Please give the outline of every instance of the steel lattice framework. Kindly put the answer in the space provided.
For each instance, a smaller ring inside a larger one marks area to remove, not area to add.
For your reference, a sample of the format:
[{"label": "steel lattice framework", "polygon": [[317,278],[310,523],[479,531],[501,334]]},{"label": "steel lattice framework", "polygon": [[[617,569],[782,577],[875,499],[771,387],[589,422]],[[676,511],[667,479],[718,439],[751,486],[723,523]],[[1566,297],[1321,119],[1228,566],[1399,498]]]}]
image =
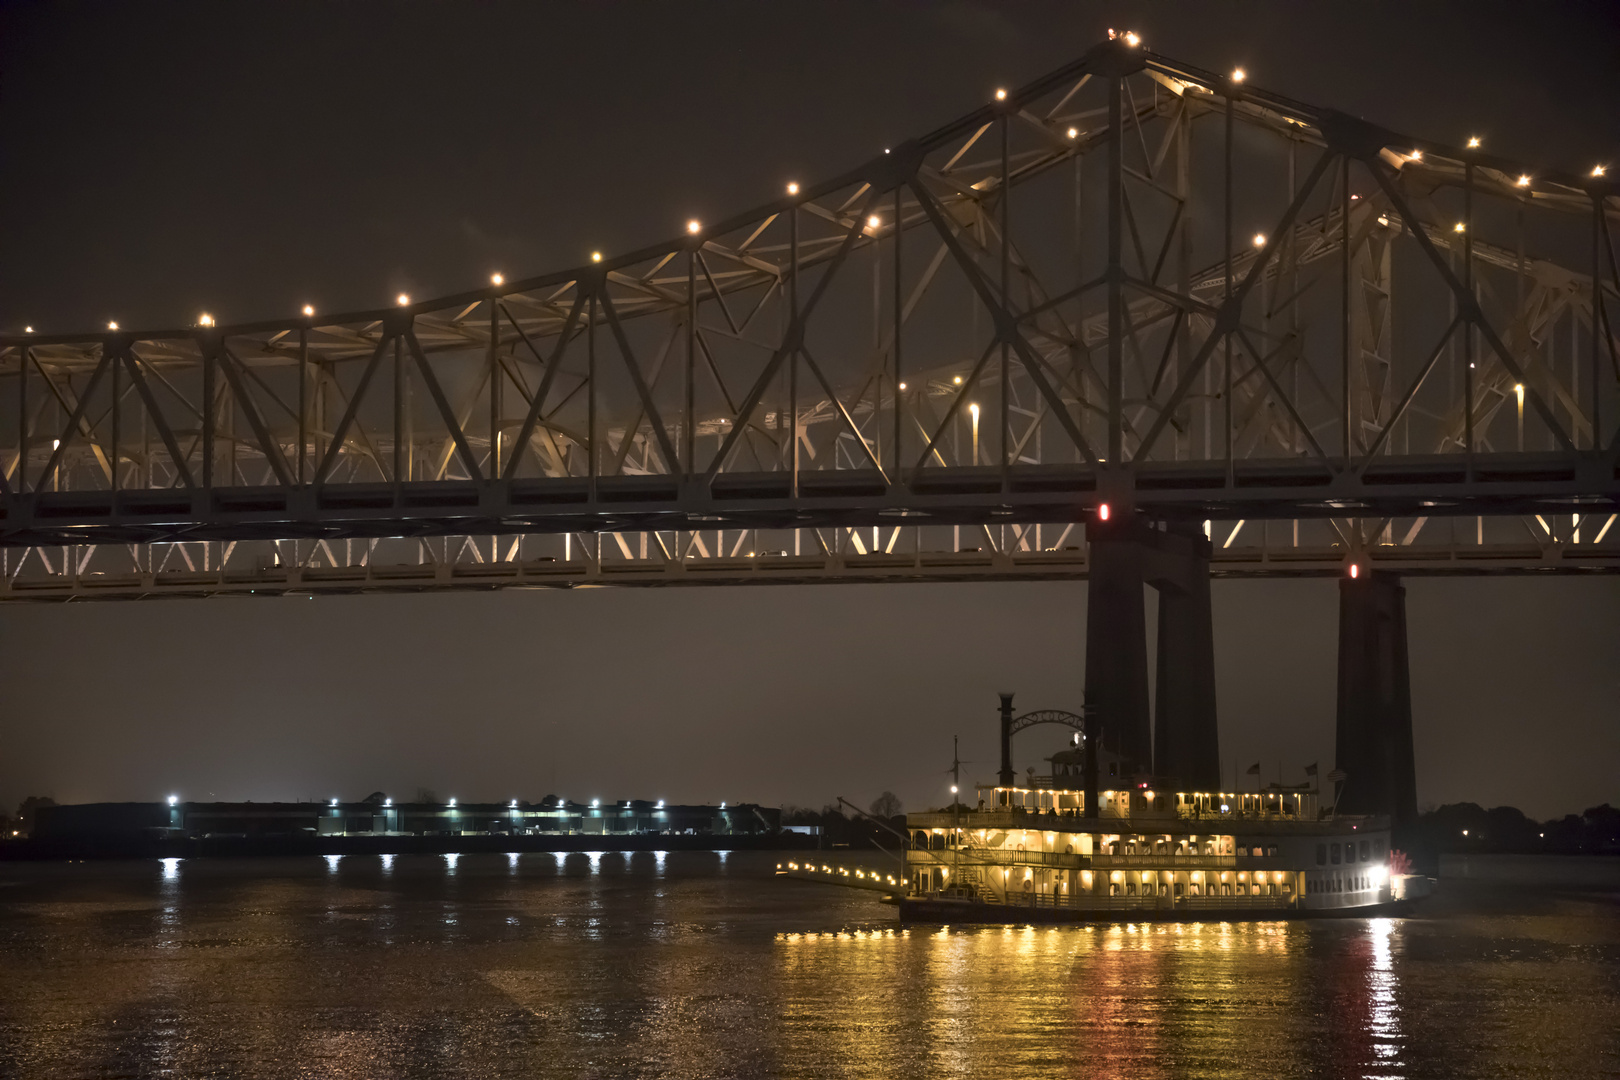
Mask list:
[{"label": "steel lattice framework", "polygon": [[523,584],[1084,575],[1084,521],[1095,509],[1209,523],[1217,573],[1327,573],[1358,557],[1408,573],[1620,567],[1620,358],[1611,318],[1620,294],[1614,238],[1620,195],[1610,179],[1538,170],[1485,153],[1401,135],[1335,111],[1303,104],[1118,40],[841,176],[645,249],[545,275],[381,310],[167,330],[0,338],[0,527],[5,597]]}]

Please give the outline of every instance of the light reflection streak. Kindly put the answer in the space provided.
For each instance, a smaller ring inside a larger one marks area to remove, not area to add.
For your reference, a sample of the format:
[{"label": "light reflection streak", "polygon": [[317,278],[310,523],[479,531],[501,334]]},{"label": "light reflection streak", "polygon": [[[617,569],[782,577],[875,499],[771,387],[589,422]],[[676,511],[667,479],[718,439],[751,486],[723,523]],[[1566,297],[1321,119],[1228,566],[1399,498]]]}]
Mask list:
[{"label": "light reflection streak", "polygon": [[392,872],[394,860],[394,855],[390,854],[384,854],[380,856],[382,872],[386,875]]},{"label": "light reflection streak", "polygon": [[568,853],[564,852],[553,852],[554,856],[556,869],[559,873],[565,870]]},{"label": "light reflection streak", "polygon": [[162,858],[162,879],[166,882],[178,881],[181,858]]},{"label": "light reflection streak", "polygon": [[1401,1077],[1400,1045],[1403,1041],[1399,1021],[1399,1005],[1396,998],[1398,982],[1393,969],[1391,939],[1395,929],[1394,919],[1376,918],[1368,921],[1372,947],[1372,962],[1368,977],[1371,1011],[1368,1026],[1372,1041],[1373,1061],[1369,1063],[1368,1077],[1397,1078]]},{"label": "light reflection streak", "polygon": [[598,875],[600,872],[601,861],[605,853],[601,851],[585,852],[589,862],[591,875]]},{"label": "light reflection streak", "polygon": [[518,870],[520,858],[520,853],[516,852],[509,852],[507,855],[509,871],[514,873]]},{"label": "light reflection streak", "polygon": [[721,850],[716,852],[721,868],[725,868],[728,858],[731,853],[729,850]]},{"label": "light reflection streak", "polygon": [[459,858],[459,853],[445,853],[443,857],[446,865],[447,873],[453,875],[456,871]]},{"label": "light reflection streak", "polygon": [[328,868],[328,872],[335,874],[338,870],[342,856],[335,854],[329,854],[324,857]]},{"label": "light reflection streak", "polygon": [[663,876],[667,851],[654,851],[655,869],[656,876]]}]

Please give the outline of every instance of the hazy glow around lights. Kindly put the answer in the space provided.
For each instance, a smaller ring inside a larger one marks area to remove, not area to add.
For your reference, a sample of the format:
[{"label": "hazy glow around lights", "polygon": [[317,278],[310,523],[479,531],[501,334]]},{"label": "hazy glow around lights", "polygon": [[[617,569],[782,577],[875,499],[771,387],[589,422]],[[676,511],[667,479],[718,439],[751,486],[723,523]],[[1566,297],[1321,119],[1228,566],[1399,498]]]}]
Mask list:
[{"label": "hazy glow around lights", "polygon": [[399,306],[407,306],[410,302],[410,298],[406,293],[401,293],[396,298]]},{"label": "hazy glow around lights", "polygon": [[690,234],[697,235],[701,230],[701,223],[694,218],[687,223],[687,230]]}]

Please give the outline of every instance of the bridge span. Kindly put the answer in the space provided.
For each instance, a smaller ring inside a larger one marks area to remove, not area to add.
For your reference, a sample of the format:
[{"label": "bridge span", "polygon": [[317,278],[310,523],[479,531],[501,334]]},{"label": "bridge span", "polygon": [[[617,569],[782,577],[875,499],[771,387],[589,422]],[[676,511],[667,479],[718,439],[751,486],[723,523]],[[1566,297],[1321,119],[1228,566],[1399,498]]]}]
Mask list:
[{"label": "bridge span", "polygon": [[1216,575],[1335,574],[1355,565],[1409,573],[1612,572],[1620,563],[1620,353],[1612,323],[1620,298],[1615,242],[1620,190],[1609,176],[1510,160],[1473,143],[1412,137],[1155,53],[1121,38],[829,180],[790,179],[762,205],[631,253],[596,252],[580,265],[357,313],[303,312],[224,326],[204,312],[188,327],[0,336],[0,599],[523,585],[1073,577],[1095,572],[1089,525],[1101,515],[1207,537]]}]

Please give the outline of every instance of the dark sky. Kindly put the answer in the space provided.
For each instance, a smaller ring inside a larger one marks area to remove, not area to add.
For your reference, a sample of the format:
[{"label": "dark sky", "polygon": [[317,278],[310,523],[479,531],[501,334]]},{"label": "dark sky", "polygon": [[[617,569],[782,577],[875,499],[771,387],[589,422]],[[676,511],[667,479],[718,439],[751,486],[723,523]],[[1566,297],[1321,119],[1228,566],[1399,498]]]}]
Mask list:
[{"label": "dark sky", "polygon": [[[589,249],[629,249],[774,196],[784,180],[826,176],[981,104],[995,85],[1024,82],[1084,51],[1111,26],[1136,28],[1156,51],[1219,69],[1242,64],[1260,86],[1442,140],[1481,134],[1492,151],[1572,170],[1620,160],[1620,36],[1606,4],[895,3],[29,4],[0,6],[0,326],[43,330],[189,324],[202,309],[228,320],[383,304],[398,290],[424,296],[579,261]],[[1022,584],[213,601],[0,609],[0,801],[40,792],[61,798],[354,796],[426,785],[467,798],[540,797],[556,784],[565,794],[822,802],[839,792],[864,801],[890,786],[911,805],[938,800],[953,732],[980,776],[992,770],[995,692],[1016,689],[1020,706],[1077,706],[1083,676],[1084,586]],[[1620,581],[1411,582],[1410,610],[1420,801],[1512,802],[1544,815],[1620,798]],[[1330,581],[1217,584],[1223,756],[1292,769],[1331,758],[1336,593]]]}]

